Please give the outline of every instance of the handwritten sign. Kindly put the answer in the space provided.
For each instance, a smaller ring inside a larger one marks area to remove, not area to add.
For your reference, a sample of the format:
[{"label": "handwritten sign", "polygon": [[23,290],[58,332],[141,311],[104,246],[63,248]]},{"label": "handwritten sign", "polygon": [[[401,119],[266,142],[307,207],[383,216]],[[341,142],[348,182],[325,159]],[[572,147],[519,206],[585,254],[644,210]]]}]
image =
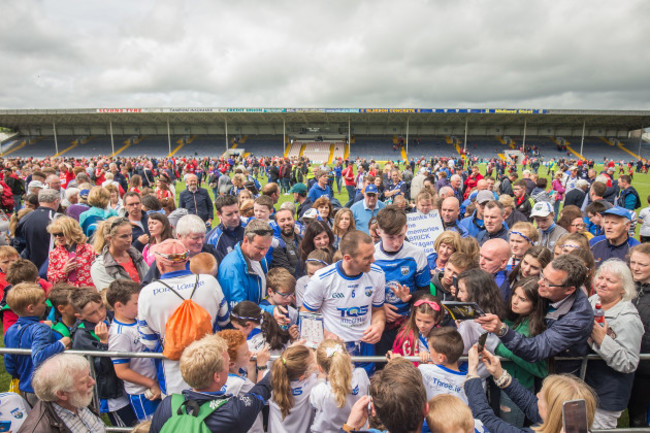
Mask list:
[{"label": "handwritten sign", "polygon": [[424,249],[427,255],[435,252],[434,245],[435,240],[444,230],[438,210],[433,210],[427,214],[423,214],[418,212],[407,214],[407,237],[410,242]]}]

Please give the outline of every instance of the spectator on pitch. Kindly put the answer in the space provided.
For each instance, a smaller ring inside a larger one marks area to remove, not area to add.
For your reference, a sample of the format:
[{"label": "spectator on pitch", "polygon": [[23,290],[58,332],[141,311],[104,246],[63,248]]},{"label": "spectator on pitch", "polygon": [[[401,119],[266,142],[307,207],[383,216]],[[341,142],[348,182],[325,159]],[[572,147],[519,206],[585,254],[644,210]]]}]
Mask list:
[{"label": "spectator on pitch", "polygon": [[280,235],[278,239],[278,245],[273,249],[272,260],[269,264],[269,268],[281,267],[287,270],[297,279],[301,277],[305,274],[300,254],[300,246],[303,238],[296,232],[292,210],[282,208],[276,212],[276,222],[280,230]]},{"label": "spectator on pitch", "polygon": [[[220,285],[214,277],[206,274],[196,275],[186,268],[190,253],[186,246],[179,240],[170,239],[152,247],[157,258],[156,262],[161,274],[160,279],[152,282],[141,290],[138,300],[138,329],[143,344],[153,351],[156,346],[164,341],[167,322],[184,300],[190,298],[209,313],[215,331],[223,328],[229,324],[229,315],[228,306]],[[166,394],[182,391],[188,387],[178,372],[178,361],[164,360],[163,364],[166,389]]]},{"label": "spectator on pitch", "polygon": [[240,213],[236,197],[229,195],[217,196],[214,203],[217,215],[221,222],[206,235],[206,243],[213,246],[216,251],[216,260],[220,263],[226,255],[232,251],[235,245],[243,239],[244,230],[245,224],[243,224],[240,218]]},{"label": "spectator on pitch", "polygon": [[411,295],[420,290],[424,290],[429,288],[431,278],[426,255],[423,249],[405,240],[407,228],[407,220],[405,212],[394,205],[388,205],[377,213],[378,231],[381,241],[375,245],[375,262],[384,272],[386,281],[384,310],[386,317],[386,328],[380,341],[377,345],[377,355],[383,355],[391,349],[400,327],[408,317],[410,310],[410,299],[405,299],[405,296]]},{"label": "spectator on pitch", "polygon": [[[403,359],[397,359],[387,364],[384,369],[371,379],[370,396],[362,396],[355,404],[345,424],[341,427],[341,431],[346,432],[361,431],[370,415],[374,415],[370,420],[370,426],[375,427],[373,418],[377,418],[382,425],[381,430],[385,430],[390,433],[420,433],[428,410],[426,391],[420,371],[410,362]],[[368,432],[377,430],[371,428]]]},{"label": "spectator on pitch", "polygon": [[309,191],[308,196],[313,204],[319,197],[325,196],[329,198],[329,199],[333,198],[333,193],[331,188],[329,185],[329,174],[327,170],[318,170],[315,174],[314,178],[316,181]]},{"label": "spectator on pitch", "polygon": [[33,382],[35,392],[39,400],[28,415],[20,429],[21,432],[57,432],[61,433],[77,431],[106,432],[105,425],[91,404],[93,397],[93,388],[96,382],[90,375],[90,367],[88,362],[83,356],[67,354],[60,354],[46,360],[35,372]]},{"label": "spectator on pitch", "polygon": [[641,200],[638,193],[635,188],[631,184],[632,180],[630,176],[623,174],[618,179],[618,184],[620,188],[620,192],[617,201],[617,205],[626,209],[633,211],[641,206]]},{"label": "spectator on pitch", "polygon": [[[587,354],[589,350],[587,340],[591,333],[594,323],[594,315],[586,295],[580,288],[585,282],[588,271],[579,258],[569,254],[558,257],[545,267],[540,276],[538,293],[549,302],[545,315],[546,331],[533,337],[529,337],[512,330],[494,314],[487,314],[475,320],[486,330],[498,336],[503,344],[517,356],[529,362],[535,362],[555,356],[581,357]],[[581,365],[580,361],[558,361],[557,372],[576,373]]]},{"label": "spectator on pitch", "polygon": [[16,236],[25,240],[25,250],[21,252],[21,256],[33,262],[39,270],[47,258],[54,245],[52,237],[47,230],[47,227],[55,217],[61,201],[61,197],[58,191],[51,189],[45,189],[40,191],[38,195],[39,207],[20,220],[16,229]]},{"label": "spectator on pitch", "polygon": [[563,206],[566,207],[570,205],[574,205],[580,208],[583,204],[585,202],[586,192],[590,184],[585,179],[580,179],[576,182],[576,186],[577,187],[566,193]]},{"label": "spectator on pitch", "polygon": [[629,236],[629,230],[631,222],[630,210],[620,207],[613,207],[602,212],[602,222],[605,238],[599,237],[594,237],[590,243],[596,264],[598,268],[601,262],[610,258],[618,258],[625,261],[630,249],[639,244],[639,241]]},{"label": "spectator on pitch", "polygon": [[458,201],[459,200],[452,196],[444,199],[442,202],[440,209],[440,214],[443,224],[444,230],[454,231],[460,234],[462,238],[468,236],[468,232],[464,227],[459,224],[460,205]]},{"label": "spectator on pitch", "polygon": [[[196,215],[185,215],[178,220],[176,227],[176,237],[188,249],[190,258],[202,252],[210,253],[216,257],[217,255],[214,248],[211,244],[204,243],[205,239],[206,227],[201,218]],[[151,265],[142,282],[143,287],[153,281],[160,278],[160,273],[155,260]]]},{"label": "spectator on pitch", "polygon": [[[180,400],[182,410],[187,410],[185,405],[191,407],[190,403],[195,403],[199,408],[205,404],[215,405],[217,409],[212,411],[205,419],[205,425],[209,431],[216,432],[245,433],[252,427],[271,395],[271,374],[268,374],[245,395],[234,397],[228,397],[223,389],[228,379],[230,363],[237,361],[230,359],[228,352],[228,345],[225,340],[217,335],[208,335],[203,338],[190,344],[184,351],[180,359],[179,368],[181,377],[192,389],[183,389]],[[163,401],[154,415],[150,429],[150,433],[158,433],[167,422],[179,422],[177,429],[183,425],[183,421],[177,420],[179,415],[173,408],[178,395],[168,395]]]},{"label": "spectator on pitch", "polygon": [[123,200],[126,211],[125,217],[128,218],[132,228],[132,244],[138,251],[142,252],[145,245],[149,242],[150,238],[148,227],[148,219],[146,214],[142,208],[142,201],[140,195],[135,192],[127,192],[124,196]]},{"label": "spectator on pitch", "polygon": [[[218,279],[224,289],[224,294],[231,308],[241,301],[248,300],[259,304],[266,294],[266,274],[268,269],[265,257],[271,245],[273,238],[273,231],[267,222],[255,219],[249,222],[245,229],[243,240],[227,255],[219,266]],[[273,308],[268,308],[269,313],[273,313]]]},{"label": "spectator on pitch", "polygon": [[552,204],[548,202],[539,202],[535,204],[531,213],[531,217],[535,220],[540,236],[537,245],[541,245],[553,251],[555,244],[560,237],[568,233],[565,229],[555,223],[555,212]]},{"label": "spectator on pitch", "polygon": [[485,229],[484,222],[484,205],[488,202],[494,200],[493,192],[482,190],[476,196],[476,210],[469,216],[462,219],[460,223],[467,231],[471,237],[477,238],[479,232]]},{"label": "spectator on pitch", "polygon": [[306,211],[311,208],[313,203],[307,196],[308,191],[306,186],[302,183],[295,183],[288,192],[293,195],[294,202],[297,204],[296,219],[300,220],[303,216]]},{"label": "spectator on pitch", "polygon": [[187,189],[181,192],[179,198],[179,208],[186,208],[190,214],[198,215],[205,223],[207,227],[211,227],[213,216],[213,205],[207,190],[198,185],[198,177],[193,174],[186,175]]},{"label": "spectator on pitch", "polygon": [[491,200],[485,204],[483,212],[484,223],[485,229],[480,232],[479,233],[477,238],[480,246],[489,240],[494,239],[499,239],[508,240],[508,228],[504,223],[504,208],[503,204],[495,200]]},{"label": "spectator on pitch", "polygon": [[513,185],[513,189],[515,209],[522,213],[527,219],[530,219],[530,214],[532,210],[532,201],[527,191],[527,185],[525,180],[521,179],[516,181]]},{"label": "spectator on pitch", "polygon": [[481,247],[479,265],[481,269],[493,275],[496,285],[499,287],[503,301],[509,299],[510,293],[510,288],[507,268],[508,262],[511,256],[511,251],[507,240],[499,238],[487,240]]},{"label": "spectator on pitch", "polygon": [[378,212],[386,206],[383,202],[378,200],[378,188],[372,183],[365,186],[365,187],[363,200],[354,204],[350,209],[352,210],[354,216],[357,229],[362,231],[365,233],[369,233],[368,226],[370,219],[376,216]]}]

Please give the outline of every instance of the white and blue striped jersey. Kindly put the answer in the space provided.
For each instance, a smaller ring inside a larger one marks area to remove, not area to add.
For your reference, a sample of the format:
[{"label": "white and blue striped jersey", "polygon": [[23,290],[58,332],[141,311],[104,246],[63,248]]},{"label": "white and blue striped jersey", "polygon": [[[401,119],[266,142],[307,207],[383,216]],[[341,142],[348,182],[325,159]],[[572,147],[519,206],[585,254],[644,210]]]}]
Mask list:
[{"label": "white and blue striped jersey", "polygon": [[[115,319],[111,323],[109,330],[109,335],[108,350],[122,352],[144,352],[148,351],[144,345],[140,342],[140,335],[137,328],[137,322],[130,324],[122,323]],[[121,364],[127,364],[130,369],[143,376],[157,381],[157,372],[154,359],[150,358],[111,358],[114,365]],[[145,393],[147,387],[132,382],[124,381],[124,388],[128,395],[136,395]]]},{"label": "white and blue striped jersey", "polygon": [[391,288],[395,283],[408,286],[412,294],[419,287],[428,287],[430,283],[430,274],[426,254],[423,249],[407,241],[405,241],[401,249],[394,253],[385,252],[382,247],[382,242],[375,244],[375,265],[379,266],[385,273],[385,302],[398,307],[398,313],[403,316],[408,316],[410,311],[410,304],[407,302],[403,302],[396,296]]},{"label": "white and blue striped jersey", "polygon": [[342,269],[342,260],[334,264],[317,271],[310,280],[303,298],[303,305],[307,310],[315,312],[319,311],[323,314],[324,328],[333,333],[346,342],[361,341],[364,332],[371,324],[372,309],[382,307],[385,299],[385,281],[384,272],[379,267],[372,263],[370,272],[354,277],[346,276]]}]

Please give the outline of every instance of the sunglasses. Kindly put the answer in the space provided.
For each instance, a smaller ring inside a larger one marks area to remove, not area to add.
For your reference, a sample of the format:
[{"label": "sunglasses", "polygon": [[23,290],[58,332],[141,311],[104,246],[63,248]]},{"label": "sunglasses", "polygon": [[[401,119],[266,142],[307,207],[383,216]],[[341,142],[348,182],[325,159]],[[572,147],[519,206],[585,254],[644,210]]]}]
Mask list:
[{"label": "sunglasses", "polygon": [[189,257],[189,251],[185,251],[187,252],[181,253],[168,254],[157,252],[155,252],[156,255],[173,262],[182,262],[186,261]]},{"label": "sunglasses", "polygon": [[65,236],[64,233],[60,232],[56,233],[52,233],[52,236],[57,237],[63,237]]}]

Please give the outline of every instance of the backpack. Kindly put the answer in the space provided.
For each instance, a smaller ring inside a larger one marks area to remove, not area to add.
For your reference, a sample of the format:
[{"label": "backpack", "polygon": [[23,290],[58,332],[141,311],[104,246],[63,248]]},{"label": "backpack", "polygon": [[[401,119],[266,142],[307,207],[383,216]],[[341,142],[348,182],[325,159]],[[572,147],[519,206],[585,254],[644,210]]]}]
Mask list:
[{"label": "backpack", "polygon": [[156,280],[183,300],[183,301],[169,318],[165,326],[165,334],[163,355],[170,360],[179,360],[184,349],[193,342],[213,332],[212,318],[208,312],[202,307],[191,299],[195,292],[198,285],[199,275],[196,275],[196,280],[191,294],[188,299],[183,298],[178,292],[161,280]]},{"label": "backpack", "polygon": [[[191,433],[210,433],[211,431],[205,423],[205,419],[222,406],[227,403],[230,397],[208,401],[199,406],[197,402],[193,400],[186,400],[182,394],[172,394],[171,399],[171,417],[165,422],[160,430],[160,433],[184,432]],[[189,405],[190,413],[187,410]]]},{"label": "backpack", "polygon": [[290,183],[293,185],[298,182],[297,181],[296,174],[297,168],[294,168],[291,172],[289,178]]}]

